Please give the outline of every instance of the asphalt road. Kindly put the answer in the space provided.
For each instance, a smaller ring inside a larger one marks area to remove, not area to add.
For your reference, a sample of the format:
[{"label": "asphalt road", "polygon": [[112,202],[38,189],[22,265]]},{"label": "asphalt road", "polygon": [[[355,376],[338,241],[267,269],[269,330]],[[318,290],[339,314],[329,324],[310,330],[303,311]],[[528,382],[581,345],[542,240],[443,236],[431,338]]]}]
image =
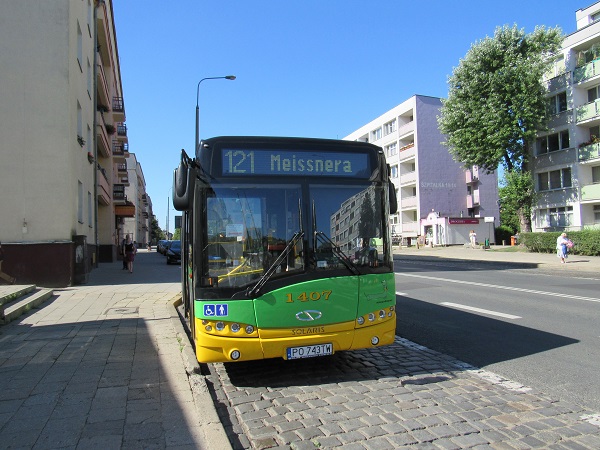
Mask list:
[{"label": "asphalt road", "polygon": [[600,384],[597,379],[600,368],[600,279],[570,277],[535,269],[507,270],[505,266],[501,267],[469,261],[396,261],[396,283],[398,310],[397,335],[547,393],[600,411]]}]

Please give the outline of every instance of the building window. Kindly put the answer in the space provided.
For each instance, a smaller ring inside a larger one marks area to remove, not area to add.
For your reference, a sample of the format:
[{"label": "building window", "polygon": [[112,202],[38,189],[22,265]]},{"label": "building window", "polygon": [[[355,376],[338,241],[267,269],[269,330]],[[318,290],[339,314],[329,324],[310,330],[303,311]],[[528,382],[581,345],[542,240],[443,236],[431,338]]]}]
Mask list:
[{"label": "building window", "polygon": [[385,151],[386,155],[388,158],[397,155],[398,152],[397,147],[397,143],[395,142],[385,147]]},{"label": "building window", "polygon": [[78,207],[77,214],[78,222],[83,224],[83,207],[84,199],[83,194],[83,185],[81,181],[78,181]]},{"label": "building window", "polygon": [[396,119],[393,119],[393,120],[385,124],[384,125],[384,131],[383,129],[384,136],[392,133],[396,131]]},{"label": "building window", "polygon": [[538,191],[544,191],[564,188],[572,186],[571,173],[571,168],[564,168],[566,169],[557,170],[548,172],[538,173]]},{"label": "building window", "polygon": [[83,72],[83,66],[82,62],[83,54],[83,49],[82,32],[79,23],[77,23],[77,58],[80,70]]},{"label": "building window", "polygon": [[397,165],[393,165],[392,167],[391,165],[391,178],[397,178],[398,176],[398,167]]},{"label": "building window", "polygon": [[375,141],[382,138],[382,131],[381,127],[374,130],[371,133],[371,141]]},{"label": "building window", "polygon": [[558,114],[562,112],[567,110],[567,98],[566,91],[555,96],[549,98],[549,102],[550,110],[551,114]]},{"label": "building window", "polygon": [[594,166],[596,167],[592,167],[592,183],[597,184],[595,183],[600,183],[600,166]]},{"label": "building window", "polygon": [[594,223],[596,224],[600,224],[600,205],[594,205],[593,209],[594,213]]},{"label": "building window", "polygon": [[538,228],[559,227],[567,227],[572,225],[573,221],[573,206],[565,206],[567,207],[562,207],[543,209],[539,210],[538,219]]},{"label": "building window", "polygon": [[570,147],[570,143],[569,134],[568,130],[564,130],[560,132],[552,134],[537,139],[537,154],[539,155],[560,150],[565,149]]},{"label": "building window", "polygon": [[92,195],[89,191],[87,196],[88,210],[88,224],[90,228],[92,227],[93,223],[93,214]]},{"label": "building window", "polygon": [[91,99],[92,97],[91,93],[93,88],[92,84],[92,80],[93,76],[92,69],[89,59],[87,61],[87,89],[89,98]]},{"label": "building window", "polygon": [[92,142],[92,134],[89,125],[87,127],[87,140],[88,150],[89,152],[93,152],[92,147],[93,149]]},{"label": "building window", "polygon": [[593,102],[600,97],[599,92],[599,85],[587,90],[588,94],[588,102]]},{"label": "building window", "polygon": [[83,137],[83,123],[82,112],[82,108],[78,100],[77,105],[77,135]]}]

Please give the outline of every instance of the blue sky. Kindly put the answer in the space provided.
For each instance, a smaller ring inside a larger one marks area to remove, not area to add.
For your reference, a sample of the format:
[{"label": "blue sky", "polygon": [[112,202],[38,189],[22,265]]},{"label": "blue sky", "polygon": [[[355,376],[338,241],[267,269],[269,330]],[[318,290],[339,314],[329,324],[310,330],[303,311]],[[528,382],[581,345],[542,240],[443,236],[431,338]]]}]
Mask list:
[{"label": "blue sky", "polygon": [[415,94],[443,97],[447,96],[447,79],[474,42],[493,35],[497,26],[514,24],[530,33],[537,25],[558,26],[568,35],[576,30],[575,11],[595,3],[564,0],[412,0],[179,0],[174,2],[113,0],[130,150],[135,153],[143,169],[147,187],[159,225],[165,230],[168,204],[172,232],[175,212],[169,202],[173,170],[178,165],[181,148],[193,155],[197,83],[203,78],[234,74],[237,80],[207,80],[200,83],[200,138],[224,135],[264,135],[342,138]]}]

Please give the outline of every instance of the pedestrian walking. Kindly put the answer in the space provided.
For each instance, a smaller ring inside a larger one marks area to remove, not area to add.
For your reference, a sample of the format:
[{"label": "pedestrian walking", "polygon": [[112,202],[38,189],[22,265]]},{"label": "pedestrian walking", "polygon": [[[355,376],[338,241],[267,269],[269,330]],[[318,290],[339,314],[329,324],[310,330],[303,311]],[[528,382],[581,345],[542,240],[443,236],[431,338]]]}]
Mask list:
[{"label": "pedestrian walking", "polygon": [[137,250],[135,243],[131,241],[131,236],[127,235],[124,247],[124,259],[127,263],[127,269],[129,270],[129,274],[133,272],[133,264]]},{"label": "pedestrian walking", "polygon": [[4,259],[4,250],[3,252],[1,241],[0,243],[0,278],[4,279],[7,283],[11,284],[15,284],[16,280],[16,278],[11,276],[7,274],[2,271],[2,263]]},{"label": "pedestrian walking", "polygon": [[557,257],[559,257],[562,264],[565,264],[568,257],[568,249],[572,247],[573,243],[567,237],[567,235],[564,231],[557,239],[557,243],[556,247],[557,251]]},{"label": "pedestrian walking", "polygon": [[470,243],[472,248],[476,248],[476,232],[473,230],[471,230],[469,235]]},{"label": "pedestrian walking", "polygon": [[128,266],[125,249],[126,239],[127,238],[123,238],[121,242],[120,249],[120,253],[122,256],[122,270],[128,270]]}]

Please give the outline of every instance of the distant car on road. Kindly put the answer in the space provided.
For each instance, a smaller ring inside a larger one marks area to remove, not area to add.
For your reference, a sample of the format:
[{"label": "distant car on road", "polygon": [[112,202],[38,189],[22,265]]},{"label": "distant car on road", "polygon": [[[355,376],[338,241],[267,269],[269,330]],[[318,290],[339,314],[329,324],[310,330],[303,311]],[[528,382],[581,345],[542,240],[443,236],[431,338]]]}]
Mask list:
[{"label": "distant car on road", "polygon": [[181,245],[180,240],[172,240],[166,250],[167,264],[176,263],[181,263]]}]

